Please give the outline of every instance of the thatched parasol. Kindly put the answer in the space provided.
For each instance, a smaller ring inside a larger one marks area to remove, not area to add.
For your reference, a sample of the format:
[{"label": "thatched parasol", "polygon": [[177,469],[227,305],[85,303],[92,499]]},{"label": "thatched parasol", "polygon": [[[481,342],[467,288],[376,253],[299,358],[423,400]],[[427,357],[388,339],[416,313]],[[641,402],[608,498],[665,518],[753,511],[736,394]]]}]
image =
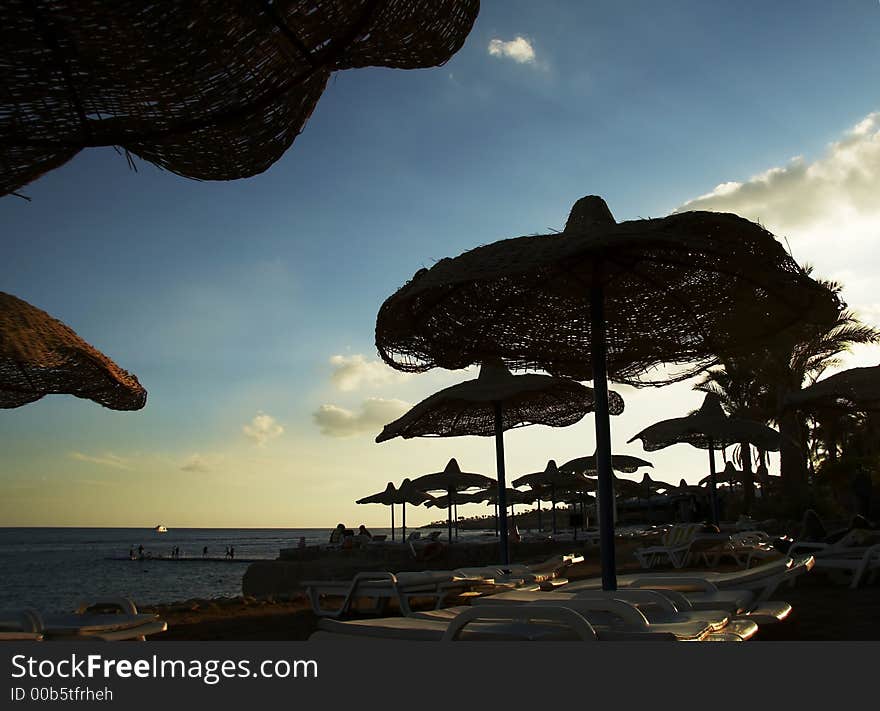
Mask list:
[{"label": "thatched parasol", "polygon": [[[581,474],[589,476],[596,476],[598,470],[597,457],[595,453],[592,455],[571,459],[560,467],[561,471]],[[635,473],[640,467],[653,467],[652,463],[640,458],[631,455],[611,454],[611,466],[612,470],[627,473]]]},{"label": "thatched parasol", "polygon": [[402,532],[404,540],[406,533],[405,508],[406,502],[416,506],[434,499],[431,495],[419,490],[414,487],[409,479],[404,479],[399,489],[395,487],[393,483],[389,482],[384,491],[355,501],[359,504],[379,503],[391,507],[391,520],[392,540],[395,540],[394,504],[402,504],[403,513]]},{"label": "thatched parasol", "polygon": [[583,486],[582,491],[591,491],[588,481],[584,477],[567,472],[560,471],[554,460],[549,460],[544,470],[523,475],[513,480],[512,483],[514,487],[529,486],[538,494],[539,518],[539,529],[540,527],[540,499],[548,500],[546,493],[549,489],[549,498],[552,508],[552,533],[557,534],[556,504],[558,500],[558,494],[568,491],[579,491],[579,486]]},{"label": "thatched parasol", "polygon": [[[375,441],[380,442],[397,437],[435,436],[442,437],[470,435],[495,437],[497,478],[501,493],[500,510],[501,564],[509,564],[507,536],[507,507],[503,497],[506,489],[503,432],[508,429],[535,424],[561,427],[574,424],[595,408],[593,390],[571,379],[537,374],[513,375],[498,359],[482,364],[478,378],[446,388],[425,399],[399,418],[386,426]],[[612,414],[618,414],[624,410],[623,399],[612,391],[609,395],[609,404]]]},{"label": "thatched parasol", "polygon": [[0,8],[3,37],[0,56],[0,195],[9,193],[69,160],[82,148],[113,145],[182,176],[204,180],[227,180],[256,175],[276,161],[304,128],[333,71],[370,66],[410,69],[444,64],[463,44],[479,11],[479,0],[268,0],[249,3],[199,0],[182,3],[109,2],[92,0],[6,0]]},{"label": "thatched parasol", "polygon": [[37,400],[48,394],[69,394],[92,400],[105,407],[116,410],[137,410],[145,407],[147,394],[134,375],[122,369],[106,356],[84,341],[71,329],[45,312],[14,296],[0,292],[0,408],[15,408]]},{"label": "thatched parasol", "polygon": [[880,366],[848,369],[835,374],[795,393],[789,394],[786,399],[786,406],[811,411],[834,410],[844,410],[871,411],[880,410]]},{"label": "thatched parasol", "polygon": [[[412,484],[417,490],[430,492],[435,491],[443,491],[452,499],[453,493],[469,489],[489,486],[494,482],[491,478],[476,473],[462,472],[455,458],[451,458],[442,472],[437,472],[420,476],[413,480]],[[448,542],[452,543],[452,507],[450,506],[448,516]]]},{"label": "thatched parasol", "polygon": [[780,451],[780,436],[778,432],[760,422],[726,416],[715,393],[707,393],[699,410],[685,417],[661,421],[646,428],[631,438],[628,443],[640,438],[646,451],[655,451],[677,443],[686,443],[709,452],[710,473],[708,482],[712,509],[713,523],[718,524],[718,510],[716,493],[715,448],[730,443],[747,443],[766,451]]},{"label": "thatched parasol", "polygon": [[382,305],[376,323],[376,344],[382,359],[399,370],[418,372],[438,366],[455,370],[497,356],[511,367],[540,370],[581,380],[594,380],[597,406],[596,428],[599,465],[599,511],[604,589],[616,589],[613,531],[607,380],[645,385],[645,372],[662,364],[696,364],[682,373],[656,373],[654,384],[684,379],[724,357],[749,352],[754,345],[776,339],[783,330],[806,321],[832,323],[841,307],[835,296],[808,277],[768,231],[734,214],[686,212],[659,219],[616,223],[603,199],[591,195],[576,202],[562,234],[520,237],[482,246],[423,270]]}]

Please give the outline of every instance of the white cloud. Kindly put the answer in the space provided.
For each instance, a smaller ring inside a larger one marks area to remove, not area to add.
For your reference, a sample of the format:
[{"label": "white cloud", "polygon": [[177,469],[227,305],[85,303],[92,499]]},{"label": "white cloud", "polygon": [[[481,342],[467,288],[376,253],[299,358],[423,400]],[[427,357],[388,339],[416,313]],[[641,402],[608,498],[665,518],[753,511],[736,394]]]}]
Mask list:
[{"label": "white cloud", "polygon": [[337,354],[330,357],[329,361],[333,368],[331,380],[339,391],[353,391],[363,387],[375,387],[402,380],[406,378],[408,374],[397,371],[378,360],[369,361],[363,354],[355,354],[347,356]]},{"label": "white cloud", "polygon": [[262,447],[269,441],[278,437],[284,432],[284,428],[270,415],[263,413],[258,413],[249,424],[244,425],[242,429],[245,435],[254,441],[257,445]]},{"label": "white cloud", "polygon": [[212,471],[215,467],[215,463],[214,458],[202,455],[197,452],[186,458],[185,462],[178,468],[182,471],[198,473],[203,473]]},{"label": "white cloud", "polygon": [[74,460],[86,462],[119,469],[131,469],[129,460],[111,452],[106,452],[101,455],[90,455],[76,451],[71,451],[68,456]]},{"label": "white cloud", "polygon": [[521,35],[517,35],[513,40],[507,41],[496,38],[490,40],[488,47],[488,53],[493,56],[512,59],[514,62],[522,64],[535,62],[536,57],[534,49],[530,41]]},{"label": "white cloud", "polygon": [[313,415],[313,419],[320,429],[322,434],[333,437],[347,437],[363,433],[378,434],[384,425],[396,419],[411,407],[409,403],[396,399],[369,398],[362,403],[359,413],[335,405],[329,404],[322,405]]},{"label": "white cloud", "polygon": [[843,296],[847,303],[871,324],[879,324],[875,276],[880,267],[880,126],[880,111],[867,116],[829,145],[821,156],[811,161],[798,156],[782,166],[774,166],[745,181],[730,181],[723,183],[710,192],[685,203],[679,210],[704,210],[732,212],[759,222],[789,245],[797,262],[813,264],[817,276],[841,281],[844,287]]}]

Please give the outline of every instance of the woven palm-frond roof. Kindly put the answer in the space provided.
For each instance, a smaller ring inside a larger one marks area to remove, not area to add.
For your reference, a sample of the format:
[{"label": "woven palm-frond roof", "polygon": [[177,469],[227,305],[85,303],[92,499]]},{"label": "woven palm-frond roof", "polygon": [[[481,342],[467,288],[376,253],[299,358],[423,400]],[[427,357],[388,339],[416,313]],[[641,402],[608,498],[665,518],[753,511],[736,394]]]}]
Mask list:
[{"label": "woven palm-frond roof", "polygon": [[[625,473],[633,473],[642,467],[653,467],[652,463],[640,458],[630,455],[625,455],[611,454],[611,469]],[[569,472],[595,476],[598,470],[596,454],[591,455],[570,460],[561,466],[560,470],[564,472]]]},{"label": "woven palm-frond roof", "polygon": [[0,408],[14,408],[37,400],[48,394],[68,394],[87,399],[114,410],[136,410],[145,406],[147,394],[134,375],[126,371],[81,338],[70,328],[45,312],[12,295],[0,292]]},{"label": "woven palm-frond roof", "polygon": [[809,410],[880,410],[880,366],[848,369],[835,374],[787,397],[787,405]]},{"label": "woven palm-frond roof", "polygon": [[[596,408],[593,390],[571,379],[535,374],[513,375],[500,364],[483,364],[479,377],[444,389],[425,399],[395,421],[386,425],[375,441],[380,442],[397,437],[410,438],[420,436],[452,437],[466,435],[495,436],[495,402],[502,405],[502,430],[535,424],[562,427],[574,424]],[[623,400],[618,393],[611,391],[609,395],[609,408],[612,414],[620,414],[624,408]]]},{"label": "woven palm-frond roof", "polygon": [[443,472],[436,472],[420,476],[412,480],[412,485],[417,489],[423,491],[458,491],[473,488],[491,486],[494,480],[481,474],[461,471],[456,459],[452,457]]},{"label": "woven palm-frond roof", "polygon": [[8,0],[0,5],[3,41],[0,45],[0,195],[11,192],[65,162],[85,147],[115,145],[182,176],[208,180],[229,180],[258,174],[275,162],[303,129],[333,71],[366,66],[382,66],[407,69],[442,65],[462,46],[479,12],[479,0],[258,0],[254,2],[203,0],[146,3],[139,0]]},{"label": "woven palm-frond roof", "polygon": [[[579,380],[592,380],[590,314],[591,288],[602,286],[607,334],[607,367],[610,380],[637,385],[665,383],[683,379],[714,363],[718,357],[746,352],[802,321],[831,322],[841,306],[835,296],[808,277],[767,230],[732,213],[686,212],[662,218],[615,223],[603,199],[591,195],[576,202],[563,233],[507,239],[481,246],[417,272],[411,280],[383,303],[377,318],[375,335],[378,353],[391,367],[416,373],[435,367],[456,369],[491,358],[500,358],[513,369],[537,369]],[[690,365],[681,372],[645,374],[663,364]]]},{"label": "woven palm-frond roof", "polygon": [[677,443],[686,443],[701,449],[718,448],[726,445],[738,443],[748,443],[766,451],[779,451],[781,440],[779,432],[759,422],[738,418],[727,417],[721,408],[716,395],[708,392],[699,411],[685,417],[668,419],[651,425],[632,437],[628,442],[641,439],[645,451],[655,451]]},{"label": "woven palm-frond roof", "polygon": [[388,482],[386,489],[381,492],[362,498],[356,501],[356,504],[362,504],[377,503],[385,505],[392,505],[396,503],[401,503],[395,499],[398,495],[398,491],[392,482]]}]

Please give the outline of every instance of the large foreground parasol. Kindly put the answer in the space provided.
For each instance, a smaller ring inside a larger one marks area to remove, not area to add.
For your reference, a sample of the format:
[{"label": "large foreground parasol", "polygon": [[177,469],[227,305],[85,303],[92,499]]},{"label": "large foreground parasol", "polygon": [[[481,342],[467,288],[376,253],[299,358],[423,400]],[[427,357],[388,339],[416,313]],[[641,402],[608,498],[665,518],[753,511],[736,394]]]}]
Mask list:
[{"label": "large foreground parasol", "polygon": [[463,44],[479,11],[479,0],[293,0],[150,2],[135,0],[6,0],[0,7],[3,41],[0,45],[0,195],[9,193],[69,160],[85,147],[117,146],[176,174],[202,180],[230,180],[263,172],[283,154],[305,126],[333,71],[371,66],[407,69],[443,65]]},{"label": "large foreground parasol", "polygon": [[[382,359],[399,370],[418,372],[437,367],[456,369],[497,357],[513,368],[544,370],[552,374],[594,381],[603,588],[616,589],[612,510],[613,502],[607,379],[630,384],[661,383],[684,379],[725,356],[745,353],[778,337],[780,332],[803,322],[831,323],[841,307],[835,296],[808,277],[770,233],[758,225],[731,213],[687,212],[656,219],[616,223],[603,199],[590,195],[575,203],[562,234],[520,237],[481,246],[422,270],[381,305],[376,324],[376,344]],[[690,365],[681,372],[657,372],[647,379],[648,371],[663,364]]]}]

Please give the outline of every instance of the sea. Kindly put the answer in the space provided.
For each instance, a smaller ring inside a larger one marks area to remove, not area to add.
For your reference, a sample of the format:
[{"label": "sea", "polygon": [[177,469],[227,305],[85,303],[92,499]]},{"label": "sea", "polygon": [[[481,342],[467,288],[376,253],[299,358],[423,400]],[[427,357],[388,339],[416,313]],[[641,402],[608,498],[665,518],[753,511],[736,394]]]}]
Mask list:
[{"label": "sea", "polygon": [[[0,610],[31,607],[48,612],[70,611],[82,600],[126,595],[138,604],[170,603],[195,598],[235,597],[242,594],[242,578],[250,560],[276,560],[281,548],[296,547],[302,537],[307,545],[325,544],[331,529],[206,529],[192,528],[170,529],[165,534],[142,528],[0,528]],[[144,547],[145,560],[129,560],[130,551],[137,553],[139,545]],[[181,559],[195,560],[169,560],[173,547],[179,547]],[[234,559],[225,559],[227,546],[234,547]],[[373,527],[374,535],[391,532]],[[201,560],[204,547],[208,549],[208,560]]]},{"label": "sea", "polygon": [[[242,594],[242,578],[250,561],[278,559],[280,548],[297,547],[303,538],[306,545],[327,544],[330,528],[256,529],[183,528],[161,533],[143,528],[0,528],[0,611],[32,607],[45,612],[71,611],[82,600],[121,596],[128,597],[140,605],[179,602],[195,598],[235,597]],[[480,531],[460,531],[463,538],[489,535]],[[145,559],[130,560],[130,551],[137,555],[139,546],[143,546]],[[179,547],[181,561],[170,560],[174,547]],[[390,535],[391,529],[371,528],[371,533]],[[226,559],[225,553],[228,546],[234,547],[234,559]],[[201,558],[204,547],[208,549],[208,559]]]}]

